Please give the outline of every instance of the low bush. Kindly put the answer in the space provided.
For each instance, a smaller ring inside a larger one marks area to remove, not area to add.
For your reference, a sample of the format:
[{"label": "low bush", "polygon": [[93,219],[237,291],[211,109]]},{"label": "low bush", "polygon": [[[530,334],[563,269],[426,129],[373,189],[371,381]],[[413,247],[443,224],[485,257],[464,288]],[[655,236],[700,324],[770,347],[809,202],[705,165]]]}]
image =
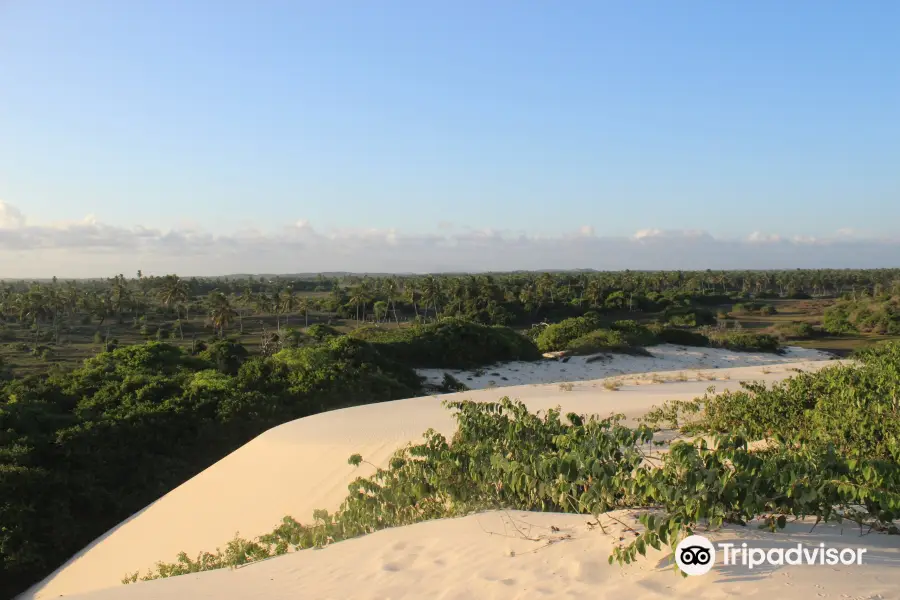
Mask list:
[{"label": "low bush", "polygon": [[846,299],[826,309],[824,314],[823,328],[830,333],[838,334],[845,333],[872,333],[884,335],[900,335],[900,298],[875,299],[864,298],[859,300]]},{"label": "low bush", "polygon": [[814,337],[817,333],[815,329],[811,324],[804,322],[793,321],[789,323],[780,323],[774,326],[774,333],[782,340],[799,339],[804,339]]},{"label": "low bush", "polygon": [[621,320],[613,323],[610,327],[611,330],[621,332],[625,337],[627,344],[633,346],[651,346],[661,343],[657,335],[647,326],[638,323],[632,320]]},{"label": "low bush", "polygon": [[664,320],[670,324],[678,326],[697,327],[705,325],[713,325],[716,321],[715,315],[709,310],[701,308],[691,307],[673,307],[664,311]]},{"label": "low bush", "polygon": [[716,331],[712,330],[706,333],[711,346],[736,351],[764,352],[777,353],[781,352],[780,346],[777,338],[769,334],[765,334],[753,333],[745,331]]},{"label": "low bush", "polygon": [[665,343],[686,346],[704,347],[709,345],[709,338],[703,334],[694,332],[688,330],[671,327],[666,327],[658,324],[650,329],[661,343]]},{"label": "low bush", "polygon": [[601,321],[594,315],[585,315],[585,316],[566,319],[558,323],[544,327],[537,337],[536,342],[538,349],[542,352],[547,352],[563,350],[574,340],[601,327]]},{"label": "low bush", "polygon": [[305,331],[306,335],[320,342],[330,338],[337,337],[342,334],[335,328],[325,324],[318,323],[310,326]]},{"label": "low bush", "polygon": [[777,312],[774,305],[760,302],[744,302],[734,304],[731,312],[738,314],[750,314],[769,315],[774,314]]}]

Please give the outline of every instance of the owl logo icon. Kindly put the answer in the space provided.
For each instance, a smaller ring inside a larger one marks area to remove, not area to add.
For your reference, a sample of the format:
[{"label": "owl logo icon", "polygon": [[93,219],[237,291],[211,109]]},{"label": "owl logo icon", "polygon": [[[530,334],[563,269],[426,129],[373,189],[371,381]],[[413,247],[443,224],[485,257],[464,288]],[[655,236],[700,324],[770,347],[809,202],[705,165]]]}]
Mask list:
[{"label": "owl logo icon", "polygon": [[715,560],[715,549],[713,545],[707,538],[697,535],[691,535],[682,540],[675,549],[675,557],[676,563],[680,569],[688,575],[693,576],[703,575],[709,572],[713,567]]}]

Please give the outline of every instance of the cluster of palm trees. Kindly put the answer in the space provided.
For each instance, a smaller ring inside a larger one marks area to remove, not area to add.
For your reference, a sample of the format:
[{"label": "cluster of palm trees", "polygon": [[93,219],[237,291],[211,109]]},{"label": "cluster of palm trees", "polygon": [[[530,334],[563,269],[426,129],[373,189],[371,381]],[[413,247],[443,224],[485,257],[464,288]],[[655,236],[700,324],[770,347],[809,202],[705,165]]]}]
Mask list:
[{"label": "cluster of palm trees", "polygon": [[[303,278],[278,277],[184,278],[174,275],[127,278],[121,274],[102,280],[24,282],[0,282],[0,320],[13,320],[28,324],[50,324],[58,340],[62,324],[88,320],[99,330],[108,319],[121,320],[155,311],[175,316],[178,322],[190,320],[192,314],[205,313],[214,330],[222,336],[236,321],[242,332],[244,315],[274,315],[276,329],[290,325],[291,315],[303,314],[303,324],[308,326],[311,312],[337,313],[360,322],[371,319],[401,322],[408,319],[427,320],[443,315],[481,315],[482,319],[501,321],[509,313],[535,314],[547,306],[590,308],[630,308],[640,299],[662,294],[711,294],[834,297],[847,293],[876,295],[884,292],[900,295],[900,269],[848,270],[797,270],[781,271],[542,272],[527,272],[467,275],[381,276],[351,275]],[[312,298],[308,292],[320,293]]]}]

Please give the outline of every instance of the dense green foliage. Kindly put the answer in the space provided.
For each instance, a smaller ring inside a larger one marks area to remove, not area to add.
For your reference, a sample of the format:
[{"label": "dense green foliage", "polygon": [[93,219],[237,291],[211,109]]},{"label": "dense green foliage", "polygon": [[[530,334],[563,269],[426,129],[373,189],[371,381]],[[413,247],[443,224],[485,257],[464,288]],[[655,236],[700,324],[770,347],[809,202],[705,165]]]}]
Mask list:
[{"label": "dense green foliage", "polygon": [[[398,450],[388,467],[349,485],[350,494],[335,514],[319,511],[307,526],[287,516],[276,530],[253,541],[234,539],[225,550],[201,554],[195,561],[182,553],[176,563],[160,563],[143,577],[133,573],[123,580],[151,579],[245,563],[296,549],[311,548],[390,527],[493,508],[584,513],[596,516],[620,507],[640,510],[643,530],[614,549],[609,561],[631,562],[651,548],[674,547],[700,525],[715,529],[726,523],[742,525],[755,521],[774,530],[784,527],[788,518],[813,516],[820,520],[846,520],[883,532],[898,533],[893,521],[900,517],[900,411],[896,400],[900,386],[900,345],[895,344],[862,354],[862,366],[842,366],[800,376],[772,387],[750,384],[743,391],[705,397],[692,402],[668,403],[655,411],[636,429],[622,425],[619,416],[602,419],[549,411],[543,415],[530,414],[523,404],[504,398],[497,403],[444,402],[455,411],[459,431],[449,440],[433,431],[426,432],[422,443]],[[713,438],[711,445],[705,437],[672,442],[668,452],[653,453],[654,427],[664,423]],[[749,440],[767,440],[765,445],[751,450]],[[350,457],[351,464],[360,464],[362,456]]]},{"label": "dense green foliage", "polygon": [[900,334],[900,296],[887,297],[883,296],[878,298],[846,299],[827,309],[824,316],[823,328],[827,331],[835,334],[851,333]]},{"label": "dense green foliage", "polygon": [[706,325],[711,325],[716,323],[716,317],[710,310],[694,307],[685,307],[673,307],[666,310],[664,314],[664,320],[672,325],[695,327]]},{"label": "dense green foliage", "polygon": [[387,329],[375,327],[360,328],[350,333],[352,337],[367,340],[377,347],[382,354],[410,366],[425,368],[453,368],[462,369],[483,366],[498,362],[522,360],[529,361],[541,358],[540,352],[530,339],[506,327],[500,326],[488,326],[453,318],[447,318],[434,323],[399,329]]},{"label": "dense green foliage", "polygon": [[703,334],[679,328],[661,326],[651,327],[648,327],[661,343],[665,343],[686,346],[704,347],[709,345],[709,338]]},{"label": "dense green foliage", "polygon": [[420,378],[409,368],[379,353],[375,346],[343,335],[314,346],[283,350],[271,358],[248,358],[244,348],[227,340],[215,342],[193,357],[174,346],[157,342],[100,353],[73,372],[11,380],[0,388],[0,569],[3,597],[33,582],[112,526],[268,428],[286,421],[335,408],[414,396],[421,392]]},{"label": "dense green foliage", "polygon": [[566,319],[558,323],[547,325],[540,331],[536,339],[537,346],[541,352],[548,352],[564,350],[575,340],[601,327],[601,322],[594,312],[580,317]]},{"label": "dense green foliage", "polygon": [[[687,433],[741,431],[751,439],[779,437],[807,445],[832,445],[843,455],[855,458],[875,458],[900,462],[900,351],[900,343],[893,343],[862,351],[858,355],[860,365],[834,365],[815,373],[802,373],[768,387],[759,383],[742,383],[743,390],[712,395],[690,402],[673,402],[654,414],[654,419],[672,426],[682,426]],[[691,417],[702,414],[702,418]]]},{"label": "dense green foliage", "polygon": [[647,327],[632,321],[617,321],[608,329],[597,329],[583,335],[568,343],[565,350],[576,355],[586,355],[604,352],[626,353],[631,354],[650,355],[643,347],[660,343],[658,337]]},{"label": "dense green foliage", "polygon": [[648,354],[643,348],[629,344],[624,332],[608,329],[598,329],[575,339],[567,345],[566,350],[573,355],[590,355],[604,352],[621,353],[633,353]]},{"label": "dense green foliage", "polygon": [[714,330],[709,330],[706,334],[711,346],[737,351],[777,353],[781,351],[778,339],[771,334],[755,333],[744,331],[724,330],[720,331]]}]

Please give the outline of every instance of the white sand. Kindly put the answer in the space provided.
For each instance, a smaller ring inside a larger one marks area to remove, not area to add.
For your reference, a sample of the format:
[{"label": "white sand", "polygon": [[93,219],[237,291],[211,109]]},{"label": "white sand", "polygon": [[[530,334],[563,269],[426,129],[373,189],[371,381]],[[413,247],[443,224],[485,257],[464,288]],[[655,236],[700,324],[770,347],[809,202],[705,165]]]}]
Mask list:
[{"label": "white sand", "polygon": [[583,356],[572,356],[565,362],[558,359],[548,359],[535,362],[509,362],[478,370],[420,369],[419,374],[425,377],[427,383],[438,386],[447,372],[471,389],[542,383],[591,380],[616,375],[685,369],[714,369],[779,364],[813,360],[828,360],[833,357],[825,352],[797,347],[787,347],[782,355],[759,352],[737,352],[720,349],[665,344],[647,348],[653,357],[612,354],[601,356],[601,360],[588,362],[591,357]]},{"label": "white sand", "polygon": [[[429,426],[449,436],[455,429],[455,421],[434,396],[350,408],[299,419],[266,432],[104,535],[49,577],[21,597],[26,598],[53,598],[120,586],[121,576],[139,569],[143,573],[158,560],[172,561],[182,549],[190,555],[223,546],[237,531],[248,538],[271,530],[285,514],[307,522],[315,508],[336,509],[347,493],[347,485],[357,476],[371,474],[371,467],[353,468],[345,460],[357,451],[374,464],[385,465],[395,449],[419,438]],[[158,583],[141,583],[109,593],[138,597],[198,598],[297,597],[296,578],[302,573],[320,573],[303,578],[307,597],[491,597],[504,591],[530,598],[523,569],[490,554],[498,542],[483,534],[472,537],[460,522],[426,524],[377,534],[370,540],[347,541],[322,551],[311,551],[242,569],[238,573],[262,573],[281,564],[289,576],[270,576],[273,581],[257,588],[255,583],[237,584],[237,572],[210,573]],[[445,395],[440,397],[493,401],[503,395],[521,399],[532,411],[561,406],[564,411],[603,415],[618,411],[633,419],[669,399],[687,400],[702,395],[710,384],[720,390],[737,388],[741,380],[777,381],[794,373],[793,369],[814,370],[835,362],[808,362],[662,374],[656,383],[647,375],[622,378],[623,387],[615,392],[604,388],[601,380],[578,382],[569,392],[556,384],[532,385]],[[470,572],[495,573],[497,580],[516,579],[513,585],[483,583],[484,593],[467,594],[466,587],[447,588],[450,582],[440,565],[414,558],[421,551],[400,548],[407,536],[420,537],[415,531],[437,531],[429,549],[459,570],[453,577],[462,577]],[[581,575],[568,570],[566,577],[592,587],[591,598],[608,592],[610,583],[626,577],[618,571],[603,571],[595,581],[588,568]],[[632,594],[670,593],[664,588],[677,582],[669,572],[633,585]],[[379,555],[399,564],[416,563],[418,575],[411,576],[405,567],[372,574]],[[572,557],[575,566],[587,547],[571,544],[546,550],[581,553]],[[590,560],[603,565],[608,552],[597,550]],[[486,562],[475,571],[471,562],[481,555]],[[661,383],[682,374],[694,380]],[[580,517],[559,517],[561,523],[577,523]],[[549,585],[554,594],[566,596],[566,590]],[[424,582],[434,578],[435,588],[419,587]],[[205,591],[187,587],[200,580]],[[639,570],[650,570],[652,562],[643,562]],[[353,580],[360,586],[351,593],[348,587]],[[456,595],[444,595],[444,589],[455,589]],[[709,598],[725,592],[716,587]],[[472,550],[483,542],[489,544],[482,550]],[[690,590],[697,584],[677,584]],[[544,573],[552,585],[551,570]],[[543,561],[544,552],[533,555]]]},{"label": "white sand", "polygon": [[[750,571],[739,565],[719,565],[702,577],[682,578],[673,573],[666,552],[650,549],[647,557],[630,566],[608,565],[607,559],[616,538],[588,525],[589,517],[551,513],[489,512],[458,519],[439,520],[379,532],[318,550],[303,551],[232,570],[221,570],[113,588],[76,597],[86,600],[239,599],[293,600],[297,598],[383,600],[432,598],[442,600],[563,598],[619,599],[724,598],[900,598],[900,546],[883,534],[860,537],[855,530],[820,525],[809,535],[810,524],[790,524],[786,532],[772,534],[752,528],[727,528],[710,536],[715,542],[748,543],[766,549],[800,543],[815,547],[822,541],[830,547],[867,549],[862,565],[757,567]],[[608,517],[600,517],[610,534],[627,536],[628,532]],[[629,519],[621,511],[615,516]],[[525,535],[542,541],[522,539]]]}]

